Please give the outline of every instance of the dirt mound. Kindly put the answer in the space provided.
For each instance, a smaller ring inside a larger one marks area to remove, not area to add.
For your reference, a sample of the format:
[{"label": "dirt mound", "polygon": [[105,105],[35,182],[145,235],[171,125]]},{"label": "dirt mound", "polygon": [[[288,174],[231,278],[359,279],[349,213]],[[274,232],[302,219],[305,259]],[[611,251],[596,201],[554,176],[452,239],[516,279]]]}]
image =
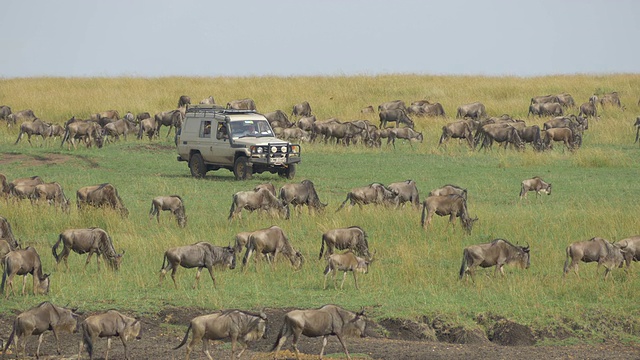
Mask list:
[{"label": "dirt mound", "polygon": [[533,333],[529,327],[504,319],[497,321],[489,331],[489,340],[497,344],[505,346],[529,346],[534,345],[536,341]]}]

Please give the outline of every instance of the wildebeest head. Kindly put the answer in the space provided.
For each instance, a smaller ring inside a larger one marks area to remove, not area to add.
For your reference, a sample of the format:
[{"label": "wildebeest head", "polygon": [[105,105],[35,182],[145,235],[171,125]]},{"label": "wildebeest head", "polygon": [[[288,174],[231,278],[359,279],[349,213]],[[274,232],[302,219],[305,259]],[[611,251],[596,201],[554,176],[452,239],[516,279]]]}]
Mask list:
[{"label": "wildebeest head", "polygon": [[346,332],[353,331],[355,330],[362,338],[366,337],[366,320],[367,320],[364,308],[358,312],[354,318],[350,320],[346,327]]},{"label": "wildebeest head", "polygon": [[236,255],[235,250],[232,246],[228,246],[223,248],[224,253],[223,254],[223,266],[225,266],[232,270],[235,269],[236,265]]}]

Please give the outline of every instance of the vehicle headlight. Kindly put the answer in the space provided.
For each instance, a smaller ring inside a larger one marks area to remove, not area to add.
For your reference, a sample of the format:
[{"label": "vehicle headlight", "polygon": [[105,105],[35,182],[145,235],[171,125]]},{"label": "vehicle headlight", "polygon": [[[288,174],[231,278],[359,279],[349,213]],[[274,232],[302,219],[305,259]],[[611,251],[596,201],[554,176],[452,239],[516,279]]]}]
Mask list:
[{"label": "vehicle headlight", "polygon": [[300,152],[299,146],[295,145],[293,146],[291,146],[291,151],[294,153],[299,153],[299,150]]},{"label": "vehicle headlight", "polygon": [[271,152],[274,153],[278,152],[277,151],[277,147],[276,146],[272,146],[271,148]]},{"label": "vehicle headlight", "polygon": [[283,153],[287,153],[287,146],[282,146],[281,148],[281,152]]},{"label": "vehicle headlight", "polygon": [[263,149],[262,147],[257,147],[256,151],[258,154],[262,154],[264,150]]}]

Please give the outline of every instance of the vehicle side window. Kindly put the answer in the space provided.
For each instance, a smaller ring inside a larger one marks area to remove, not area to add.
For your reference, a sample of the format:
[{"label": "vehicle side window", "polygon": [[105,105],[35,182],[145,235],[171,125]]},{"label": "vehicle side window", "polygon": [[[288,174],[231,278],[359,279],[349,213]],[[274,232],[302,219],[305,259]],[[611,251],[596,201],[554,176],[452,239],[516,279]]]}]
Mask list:
[{"label": "vehicle side window", "polygon": [[223,122],[219,122],[217,126],[217,131],[216,138],[219,140],[225,140],[229,138],[228,133],[227,127],[226,126]]},{"label": "vehicle side window", "polygon": [[200,137],[206,138],[210,138],[211,136],[211,121],[207,121],[202,121],[201,124],[200,133]]}]

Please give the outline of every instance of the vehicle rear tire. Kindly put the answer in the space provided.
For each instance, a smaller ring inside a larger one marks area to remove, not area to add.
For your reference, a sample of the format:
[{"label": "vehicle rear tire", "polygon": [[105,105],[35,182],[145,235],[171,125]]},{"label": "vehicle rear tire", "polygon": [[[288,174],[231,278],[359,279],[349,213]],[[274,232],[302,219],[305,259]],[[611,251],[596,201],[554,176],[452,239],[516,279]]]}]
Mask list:
[{"label": "vehicle rear tire", "polygon": [[292,180],[294,179],[296,171],[296,164],[290,164],[287,168],[280,172],[279,175],[287,179]]},{"label": "vehicle rear tire", "polygon": [[240,156],[235,160],[234,165],[233,172],[236,180],[251,180],[253,171],[252,166],[249,165],[248,160],[245,156]]},{"label": "vehicle rear tire", "polygon": [[201,178],[205,177],[207,171],[205,166],[204,161],[200,153],[194,153],[190,158],[189,163],[189,167],[191,171],[192,176],[196,178]]}]

